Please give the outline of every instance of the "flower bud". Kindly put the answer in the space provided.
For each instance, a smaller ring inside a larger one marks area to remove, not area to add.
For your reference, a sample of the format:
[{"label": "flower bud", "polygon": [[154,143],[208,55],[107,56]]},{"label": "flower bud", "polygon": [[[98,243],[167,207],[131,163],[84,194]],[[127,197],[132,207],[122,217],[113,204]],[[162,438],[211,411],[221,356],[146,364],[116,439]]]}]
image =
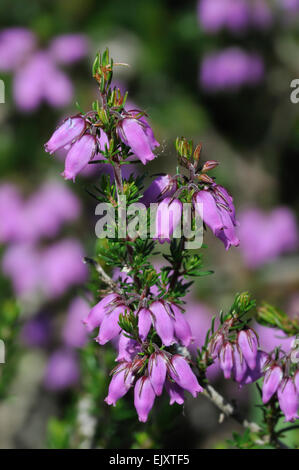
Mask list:
[{"label": "flower bud", "polygon": [[199,160],[202,148],[202,145],[200,144],[198,144],[195,149],[193,155],[193,157],[194,161],[198,162]]},{"label": "flower bud", "polygon": [[201,172],[203,172],[204,173],[214,169],[215,168],[219,165],[219,162],[211,160],[212,161],[209,161],[205,162],[201,170]]},{"label": "flower bud", "polygon": [[206,174],[202,174],[198,175],[198,180],[203,183],[212,184],[214,183],[214,180]]}]

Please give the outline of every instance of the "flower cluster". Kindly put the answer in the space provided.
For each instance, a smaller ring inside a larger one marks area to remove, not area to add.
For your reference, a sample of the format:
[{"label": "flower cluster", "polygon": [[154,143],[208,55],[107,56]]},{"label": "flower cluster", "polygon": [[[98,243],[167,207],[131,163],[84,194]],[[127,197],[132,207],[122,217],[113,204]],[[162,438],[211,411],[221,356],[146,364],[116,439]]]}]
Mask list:
[{"label": "flower cluster", "polygon": [[242,386],[256,381],[263,375],[264,367],[268,358],[268,354],[258,349],[258,339],[256,333],[250,328],[244,329],[240,329],[237,334],[232,334],[232,329],[236,323],[234,317],[226,320],[209,342],[209,353],[214,360],[217,358],[220,366],[226,379],[232,378]]},{"label": "flower cluster", "polygon": [[[153,195],[151,203],[163,199],[159,203],[156,215],[156,232],[154,238],[159,240],[161,244],[169,240],[181,220],[183,209],[183,205],[181,200],[186,201],[191,200],[194,210],[207,226],[211,229],[215,236],[223,242],[227,250],[232,246],[239,246],[239,241],[236,230],[237,224],[234,204],[233,199],[229,192],[222,186],[215,183],[214,179],[206,174],[219,164],[215,161],[207,161],[198,170],[197,167],[200,150],[198,146],[193,155],[193,162],[183,155],[184,149],[182,151],[181,157],[185,165],[190,171],[190,176],[188,180],[180,174],[172,178],[168,175],[157,178],[150,186]],[[189,196],[185,199],[179,195],[184,196],[184,190],[186,190]],[[148,189],[145,194],[147,202],[149,201]],[[187,144],[183,139],[178,145]]]},{"label": "flower cluster", "polygon": [[[98,120],[96,118],[96,112],[91,111],[85,115],[79,114],[75,116],[67,118],[57,129],[49,140],[45,145],[45,150],[51,154],[63,148],[68,150],[65,161],[65,168],[63,175],[66,180],[72,179],[74,182],[77,175],[93,160],[97,161],[100,160],[105,161],[105,154],[109,145],[109,140],[107,135],[103,129],[101,130]],[[116,130],[122,142],[131,149],[131,152],[144,164],[155,158],[153,151],[159,144],[155,139],[153,132],[143,115],[140,116],[136,110],[123,111],[119,116],[117,122]]]},{"label": "flower cluster", "polygon": [[140,421],[145,421],[154,403],[155,396],[161,396],[164,386],[170,396],[170,404],[175,402],[182,404],[184,400],[184,390],[189,391],[194,397],[202,390],[186,359],[178,354],[173,354],[159,347],[155,342],[149,341],[148,337],[154,335],[154,329],[149,336],[152,326],[156,331],[157,341],[160,337],[163,348],[179,343],[187,347],[192,341],[191,330],[180,308],[173,303],[164,302],[160,300],[152,302],[147,308],[144,307],[133,313],[138,326],[138,336],[135,340],[121,328],[120,317],[127,318],[132,312],[122,297],[114,292],[105,297],[93,307],[84,322],[89,332],[98,327],[99,333],[95,340],[102,345],[118,336],[118,353],[117,360],[119,364],[112,372],[112,377],[106,402],[115,406],[116,401],[125,395],[135,382],[134,402]]},{"label": "flower cluster", "polygon": [[[113,178],[101,179],[98,200],[110,202],[120,215],[121,197],[126,196],[129,200],[143,202],[148,209],[156,202],[155,235],[144,239],[140,234],[119,236],[119,231],[105,241],[105,247],[99,247],[96,260],[86,258],[108,288],[102,291],[102,299],[93,306],[83,321],[89,333],[98,328],[96,342],[102,346],[110,341],[117,349],[116,366],[112,371],[106,403],[113,406],[134,387],[134,404],[141,422],[146,422],[156,399],[166,390],[170,398],[170,404],[184,402],[184,392],[188,391],[195,397],[202,391],[207,379],[207,368],[218,361],[226,379],[233,378],[241,386],[254,382],[265,375],[264,398],[267,402],[277,391],[281,408],[288,420],[297,418],[298,398],[298,374],[284,357],[265,352],[260,349],[257,334],[249,325],[249,312],[256,305],[247,293],[238,294],[228,314],[221,312],[219,326],[215,332],[215,317],[207,333],[205,342],[197,353],[196,362],[192,363],[187,349],[193,342],[192,332],[183,308],[191,283],[184,279],[210,274],[202,270],[201,256],[186,249],[186,241],[193,237],[185,234],[178,240],[173,235],[180,223],[186,204],[191,206],[192,224],[196,226],[196,219],[198,215],[227,249],[239,245],[235,208],[232,195],[207,174],[219,164],[214,160],[200,162],[201,145],[193,146],[193,142],[179,137],[176,142],[179,166],[175,175],[159,175],[142,195],[142,183],[133,177],[123,182],[121,167],[136,158],[144,165],[156,157],[154,150],[159,145],[142,111],[125,108],[127,95],[111,85],[114,64],[107,51],[102,55],[98,54],[93,66],[93,75],[99,86],[101,100],[94,103],[91,111],[68,118],[59,126],[45,146],[47,152],[52,153],[62,148],[67,150],[64,175],[66,179],[74,179],[90,163],[107,163],[113,168]],[[169,264],[157,270],[150,261],[158,242],[169,243],[169,252],[163,256]],[[102,266],[101,261],[115,267],[118,274],[111,279]],[[131,220],[127,213],[123,222],[127,227]],[[195,366],[198,370],[198,380],[194,370]]]},{"label": "flower cluster", "polygon": [[[121,361],[119,365],[112,371],[112,379],[109,386],[108,394],[105,400],[108,405],[115,405],[116,401],[125,395],[134,384],[134,404],[141,422],[147,421],[148,415],[154,404],[155,396],[161,396],[164,386],[170,398],[170,404],[176,403],[183,404],[184,400],[184,390],[189,391],[194,398],[202,389],[198,382],[187,361],[183,356],[177,354],[173,355],[165,351],[158,351],[142,358],[135,356],[132,362]],[[141,377],[137,378],[139,373],[144,373]]]},{"label": "flower cluster", "polygon": [[293,368],[290,359],[290,355],[286,355],[276,359],[276,360],[269,359],[267,362],[262,391],[262,399],[265,404],[269,402],[273,396],[277,395],[281,411],[282,411],[285,416],[285,421],[290,421],[292,422],[299,418],[298,414],[299,402],[299,370]]}]

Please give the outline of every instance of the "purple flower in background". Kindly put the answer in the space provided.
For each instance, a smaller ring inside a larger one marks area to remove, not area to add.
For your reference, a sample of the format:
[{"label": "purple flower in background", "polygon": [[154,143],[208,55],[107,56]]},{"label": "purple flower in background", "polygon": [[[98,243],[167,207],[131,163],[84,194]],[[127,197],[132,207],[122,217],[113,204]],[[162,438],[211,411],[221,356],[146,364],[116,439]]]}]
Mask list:
[{"label": "purple flower in background", "polygon": [[150,127],[144,117],[139,119],[135,118],[136,112],[131,111],[131,116],[130,114],[119,121],[118,126],[118,133],[120,138],[126,145],[130,147],[134,155],[145,165],[149,161],[153,160],[156,156],[153,151],[159,144],[155,139],[152,131]]},{"label": "purple flower in background", "polygon": [[137,380],[135,385],[134,392],[134,405],[138,414],[139,422],[147,422],[148,415],[152,408],[154,404],[155,398],[155,393],[149,378],[144,376]]},{"label": "purple flower in background", "polygon": [[25,322],[21,332],[21,337],[25,345],[32,347],[43,347],[47,345],[49,341],[51,333],[51,324],[49,316],[45,314],[39,314]]},{"label": "purple flower in background", "polygon": [[58,391],[66,389],[71,387],[77,384],[79,380],[80,376],[80,372],[79,367],[78,358],[75,352],[71,350],[67,349],[59,349],[53,353],[50,357],[45,371],[44,384],[46,388],[52,391]]},{"label": "purple flower in background", "polygon": [[54,298],[60,296],[73,285],[84,283],[87,278],[87,268],[83,262],[84,252],[81,245],[76,239],[66,239],[55,243],[45,249],[39,262],[41,270],[45,293],[50,298]]},{"label": "purple flower in background", "polygon": [[78,241],[74,239],[64,239],[45,248],[41,249],[33,245],[27,244],[15,244],[8,247],[5,252],[2,261],[3,273],[9,277],[12,281],[15,292],[19,296],[43,294],[45,296],[52,299],[61,296],[68,289],[75,284],[79,284],[85,281],[87,277],[87,269],[83,262],[84,253],[82,247]]},{"label": "purple flower in background", "polygon": [[[186,307],[186,311],[185,316],[187,321],[190,326],[193,340],[189,345],[188,348],[194,358],[197,356],[197,349],[202,347],[204,345],[207,332],[211,326],[212,314],[208,307],[207,307],[201,303],[193,301],[188,301]],[[211,380],[215,380],[219,373],[220,372],[218,363],[214,362],[207,370],[207,377]]]},{"label": "purple flower in background", "polygon": [[179,199],[173,199],[173,201],[171,197],[166,197],[163,201],[159,203],[158,208],[156,214],[156,230],[155,234],[153,238],[158,239],[160,243],[164,243],[165,241],[170,242],[170,239],[178,225],[180,224],[182,215],[183,205]]},{"label": "purple flower in background", "polygon": [[246,264],[250,268],[257,268],[268,262],[277,258],[281,254],[295,250],[298,246],[298,231],[295,217],[292,211],[285,207],[280,207],[267,214],[257,208],[248,209],[242,212],[239,217],[239,234],[241,242],[240,248]]},{"label": "purple flower in background", "polygon": [[73,221],[79,217],[81,210],[81,205],[78,199],[66,185],[61,183],[60,181],[50,180],[43,184],[38,191],[37,195],[43,203],[46,212],[48,213],[49,217],[56,218],[57,222],[63,223]]},{"label": "purple flower in background", "polygon": [[74,221],[79,217],[81,209],[80,203],[76,196],[72,193],[68,187],[60,182],[53,180],[45,183],[26,201],[22,215],[23,220],[22,225],[19,230],[19,235],[21,240],[36,241],[43,237],[47,238],[56,236],[64,223]]},{"label": "purple flower in background", "polygon": [[7,242],[22,242],[31,243],[36,242],[43,237],[47,238],[56,236],[64,223],[72,221],[78,218],[81,209],[79,201],[75,195],[71,192],[67,186],[55,180],[50,180],[45,183],[25,201],[22,199],[20,194],[15,186],[7,184],[0,186],[0,216],[1,220],[0,231],[0,241]]},{"label": "purple flower in background", "polygon": [[54,107],[61,107],[66,105],[71,101],[73,94],[73,89],[72,84],[68,77],[61,71],[57,69],[50,56],[45,52],[37,52],[29,59],[27,63],[17,70],[14,79],[14,96],[17,106],[24,111],[31,111],[37,108],[44,99],[47,103]]},{"label": "purple flower in background", "polygon": [[264,73],[264,64],[262,58],[256,54],[252,53],[248,53],[241,49],[232,47],[209,55],[204,58],[200,67],[200,82],[203,89],[207,92],[214,92],[226,90],[230,90],[235,91],[245,85],[256,85],[263,79]]},{"label": "purple flower in background", "polygon": [[[201,214],[202,213],[204,223],[210,227],[216,237],[218,237],[224,244],[227,251],[232,246],[239,246],[239,240],[236,233],[236,227],[235,210],[232,197],[223,186],[215,185],[206,190],[202,190],[196,193],[194,197],[194,201],[195,208]],[[202,206],[202,212],[200,209]]]},{"label": "purple flower in background", "polygon": [[262,28],[266,28],[270,26],[272,22],[272,13],[270,8],[265,0],[235,0],[200,0],[198,3],[198,17],[200,26],[208,33],[216,33],[225,28],[234,33],[239,33],[253,26]]},{"label": "purple flower in background", "polygon": [[17,106],[24,111],[32,111],[38,107],[42,101],[46,101],[50,105],[54,107],[61,107],[67,105],[73,97],[73,88],[69,77],[56,66],[61,63],[69,64],[81,59],[87,54],[87,42],[84,36],[75,34],[71,35],[60,36],[54,39],[50,45],[48,50],[38,50],[36,46],[36,39],[33,33],[23,28],[12,28],[1,31],[0,35],[0,70],[9,71],[14,72],[14,85],[13,83],[14,96]]},{"label": "purple flower in background", "polygon": [[36,41],[34,34],[27,30],[23,28],[16,28],[3,29],[0,33],[0,70],[5,71],[13,71],[23,63],[30,54],[35,47]]},{"label": "purple flower in background", "polygon": [[292,342],[296,337],[287,337],[285,333],[275,328],[266,327],[259,324],[254,324],[254,328],[258,335],[261,349],[268,353],[272,352],[275,348],[281,346],[283,350],[287,352],[290,351]]},{"label": "purple flower in background", "polygon": [[0,228],[0,242],[4,242],[4,243],[17,240],[18,238],[20,228],[20,220],[23,208],[23,202],[20,194],[16,186],[12,184],[8,183],[3,183],[0,187],[0,221],[1,219]]},{"label": "purple flower in background", "polygon": [[299,0],[276,0],[279,7],[286,11],[288,13],[292,13],[290,14],[297,13],[299,10]]},{"label": "purple flower in background", "polygon": [[17,296],[26,296],[35,292],[41,287],[40,264],[40,257],[36,248],[30,245],[24,244],[15,244],[8,247],[5,252],[2,259],[2,267],[3,273],[11,279],[13,286],[13,288]]},{"label": "purple flower in background", "polygon": [[88,337],[86,329],[83,324],[82,320],[88,313],[90,309],[89,303],[82,298],[78,297],[74,298],[69,306],[66,319],[62,331],[62,337],[65,345],[69,347],[76,348],[82,348],[86,344]]},{"label": "purple flower in background", "polygon": [[273,16],[272,11],[269,5],[266,0],[255,0],[253,3],[251,10],[251,20],[253,25],[262,29],[266,29],[268,28],[272,25],[273,21]]},{"label": "purple flower in background", "polygon": [[87,39],[85,36],[78,34],[66,34],[54,38],[50,44],[49,49],[49,53],[57,63],[66,64],[71,64],[80,60],[87,56],[89,47]]},{"label": "purple flower in background", "polygon": [[212,33],[217,33],[221,28],[226,28],[234,32],[238,32],[241,31],[248,26],[250,14],[250,9],[247,0],[200,0],[198,4],[198,16],[201,27],[206,31]]},{"label": "purple flower in background", "polygon": [[293,379],[289,377],[289,378],[283,380],[280,385],[277,392],[280,407],[285,416],[285,422],[293,422],[299,418],[298,414],[299,400],[299,395],[294,383]]}]

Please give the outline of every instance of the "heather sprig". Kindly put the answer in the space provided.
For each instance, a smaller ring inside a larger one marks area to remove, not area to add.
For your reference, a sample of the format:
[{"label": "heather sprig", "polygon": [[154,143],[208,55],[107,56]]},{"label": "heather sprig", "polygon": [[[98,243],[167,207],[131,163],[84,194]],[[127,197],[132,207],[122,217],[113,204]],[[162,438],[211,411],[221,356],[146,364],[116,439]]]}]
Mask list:
[{"label": "heather sprig", "polygon": [[[101,204],[108,204],[112,215],[107,222],[105,241],[98,242],[96,257],[85,259],[101,279],[95,278],[96,286],[93,290],[98,298],[84,321],[89,332],[97,330],[94,338],[101,347],[112,340],[117,349],[116,365],[111,372],[111,379],[105,400],[107,405],[114,405],[134,387],[134,403],[140,422],[146,422],[157,397],[166,389],[171,403],[183,404],[186,390],[194,397],[203,392],[228,415],[240,418],[230,405],[225,406],[209,383],[205,372],[215,361],[219,364],[226,379],[232,378],[242,386],[252,383],[264,376],[264,402],[278,394],[272,411],[278,403],[287,420],[297,419],[298,397],[298,376],[297,365],[291,364],[291,356],[280,351],[268,354],[261,350],[258,335],[250,325],[255,309],[255,303],[247,292],[237,295],[228,313],[220,312],[219,318],[213,317],[205,342],[195,361],[191,360],[188,348],[193,340],[191,328],[184,314],[188,307],[187,296],[195,279],[213,273],[203,269],[202,244],[194,250],[189,243],[209,227],[215,236],[222,241],[226,249],[238,246],[237,219],[233,198],[227,190],[219,184],[211,173],[219,164],[217,160],[202,161],[201,144],[195,145],[184,137],[177,137],[175,144],[179,165],[175,175],[159,174],[144,192],[144,176],[123,178],[122,167],[132,162],[144,165],[159,157],[159,146],[145,112],[127,107],[127,95],[111,85],[114,67],[126,64],[115,64],[107,51],[96,56],[92,72],[99,88],[100,99],[94,102],[90,111],[80,113],[65,120],[46,144],[45,149],[51,153],[62,147],[68,149],[63,176],[74,181],[85,165],[103,163],[112,169],[112,177],[103,176],[88,192]],[[259,310],[259,316],[272,325],[293,332],[297,324],[289,322],[272,308],[265,307]],[[142,207],[145,223],[136,229],[136,214],[125,210],[124,202]],[[161,252],[161,245],[168,247],[163,253],[165,264],[157,268],[151,258]],[[271,444],[277,445],[278,440],[275,428],[279,418],[278,412],[269,437]],[[189,211],[190,231],[185,231],[184,215]],[[259,437],[267,438],[267,428],[259,431]],[[202,222],[201,227],[197,223],[199,218]],[[135,231],[129,231],[133,224]]]}]

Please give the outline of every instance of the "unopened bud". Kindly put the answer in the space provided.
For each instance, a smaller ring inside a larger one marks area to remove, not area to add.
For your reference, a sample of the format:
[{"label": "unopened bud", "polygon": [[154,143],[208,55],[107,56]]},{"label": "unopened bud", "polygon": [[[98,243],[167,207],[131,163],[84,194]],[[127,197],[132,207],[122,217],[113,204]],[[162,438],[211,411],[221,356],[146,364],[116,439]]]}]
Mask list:
[{"label": "unopened bud", "polygon": [[248,292],[244,292],[236,296],[235,300],[235,304],[238,309],[242,312],[246,311],[247,307],[250,305],[251,299],[251,298]]},{"label": "unopened bud", "polygon": [[200,182],[207,183],[211,184],[214,183],[214,180],[207,175],[205,174],[202,174],[198,175],[198,178]]},{"label": "unopened bud", "polygon": [[188,160],[191,158],[193,149],[193,143],[190,139],[190,141],[187,141],[187,139],[183,137],[176,139],[176,149],[180,157],[184,157]]},{"label": "unopened bud", "polygon": [[215,161],[209,161],[205,162],[201,171],[204,172],[206,172],[211,170],[215,168],[219,165],[219,162]]},{"label": "unopened bud", "polygon": [[198,144],[195,149],[193,155],[193,160],[197,162],[199,160],[202,148],[202,145],[200,144]]}]

